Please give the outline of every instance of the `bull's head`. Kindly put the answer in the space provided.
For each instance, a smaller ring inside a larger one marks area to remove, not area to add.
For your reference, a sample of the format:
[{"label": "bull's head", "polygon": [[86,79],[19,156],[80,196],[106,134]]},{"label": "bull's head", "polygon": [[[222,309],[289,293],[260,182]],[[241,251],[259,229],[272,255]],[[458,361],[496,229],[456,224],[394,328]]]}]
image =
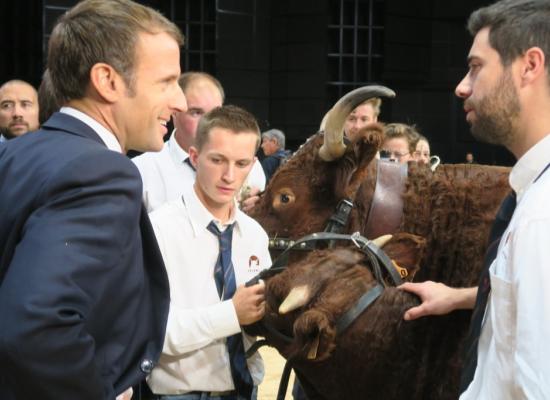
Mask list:
[{"label": "bull's head", "polygon": [[[280,341],[278,337],[270,336],[269,332],[253,332],[267,337],[286,358],[305,359],[320,361],[329,357],[337,343],[336,326],[338,320],[360,297],[377,283],[370,269],[369,260],[363,253],[355,248],[338,248],[330,250],[316,250],[301,262],[290,265],[285,271],[267,280],[266,285],[266,313],[263,322],[288,336],[293,336],[294,340],[289,344]],[[361,331],[367,332],[373,326],[380,323],[377,315],[384,313],[391,314],[391,318],[401,321],[404,310],[415,301],[411,295],[393,288],[387,288],[379,299],[360,316]],[[414,276],[426,242],[420,237],[408,234],[401,233],[393,236],[382,248],[395,263],[408,271],[408,276]],[[347,334],[357,328],[357,321],[343,333]]]},{"label": "bull's head", "polygon": [[353,91],[342,97],[328,113],[323,122],[322,131],[312,137],[275,173],[259,203],[252,212],[252,216],[258,221],[271,236],[281,236],[295,239],[310,233],[323,230],[328,219],[340,200],[344,198],[353,199],[355,192],[367,173],[368,166],[374,158],[383,140],[383,127],[379,124],[372,124],[366,127],[351,142],[344,138],[343,127],[348,114],[358,105],[372,97],[394,97],[394,92],[382,86],[367,86]]}]

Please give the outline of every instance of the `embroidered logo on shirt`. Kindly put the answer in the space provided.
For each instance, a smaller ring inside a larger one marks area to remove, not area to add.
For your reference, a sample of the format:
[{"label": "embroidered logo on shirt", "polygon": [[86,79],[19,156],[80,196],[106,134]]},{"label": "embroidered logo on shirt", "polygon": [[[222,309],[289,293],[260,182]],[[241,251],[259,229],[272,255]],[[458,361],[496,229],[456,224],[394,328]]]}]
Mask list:
[{"label": "embroidered logo on shirt", "polygon": [[259,258],[255,255],[251,255],[249,258],[248,264],[249,264],[248,272],[252,273],[256,273],[260,271],[260,263]]}]

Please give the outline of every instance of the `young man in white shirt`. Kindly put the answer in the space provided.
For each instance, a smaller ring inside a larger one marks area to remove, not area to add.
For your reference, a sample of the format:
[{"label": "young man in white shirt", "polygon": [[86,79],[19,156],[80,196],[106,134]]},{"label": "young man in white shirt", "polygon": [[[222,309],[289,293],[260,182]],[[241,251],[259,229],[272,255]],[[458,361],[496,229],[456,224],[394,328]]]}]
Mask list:
[{"label": "young man in white shirt", "polygon": [[[189,148],[190,161],[196,169],[196,179],[193,185],[185,185],[181,199],[167,203],[150,215],[168,273],[171,291],[171,302],[165,343],[159,363],[147,380],[152,391],[162,399],[194,400],[217,399],[255,399],[257,386],[263,378],[263,364],[258,354],[251,357],[246,363],[253,382],[253,394],[242,392],[234,375],[231,352],[227,346],[230,336],[241,333],[241,327],[256,322],[264,316],[264,283],[248,287],[242,285],[271,263],[268,248],[268,236],[258,223],[239,210],[235,198],[255,162],[255,154],[260,142],[259,129],[253,115],[235,106],[223,106],[215,109],[204,115],[199,123],[195,145]],[[231,258],[236,288],[233,297],[227,300],[227,274],[222,290],[216,279],[217,267],[221,257],[219,240],[212,229],[222,232],[232,229],[232,236],[230,240]],[[245,350],[253,343],[254,339],[243,333],[241,337]]]}]

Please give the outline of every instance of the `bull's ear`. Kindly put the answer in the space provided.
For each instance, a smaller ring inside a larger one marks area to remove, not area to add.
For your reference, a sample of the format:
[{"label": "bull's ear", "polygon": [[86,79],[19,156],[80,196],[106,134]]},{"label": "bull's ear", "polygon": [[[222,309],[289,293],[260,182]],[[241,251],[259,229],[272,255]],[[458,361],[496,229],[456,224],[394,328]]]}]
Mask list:
[{"label": "bull's ear", "polygon": [[342,161],[338,166],[339,170],[338,172],[339,176],[336,182],[341,182],[344,186],[335,190],[340,199],[343,197],[353,199],[358,187],[364,180],[367,174],[367,167],[375,157],[383,140],[384,134],[384,126],[379,123],[373,123],[366,126],[360,131],[356,135],[352,141],[348,143],[346,152]]},{"label": "bull's ear", "polygon": [[382,248],[388,256],[397,266],[397,267],[406,269],[407,274],[401,273],[405,280],[411,280],[420,267],[420,262],[423,257],[426,245],[426,240],[422,237],[406,233],[398,233],[393,235],[393,236]]}]

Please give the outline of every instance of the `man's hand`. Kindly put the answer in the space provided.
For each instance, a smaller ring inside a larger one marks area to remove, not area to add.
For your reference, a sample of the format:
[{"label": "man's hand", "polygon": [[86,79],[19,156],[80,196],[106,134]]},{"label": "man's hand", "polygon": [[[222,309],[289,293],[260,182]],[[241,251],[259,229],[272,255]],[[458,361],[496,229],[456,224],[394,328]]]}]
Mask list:
[{"label": "man's hand", "polygon": [[264,316],[265,310],[265,299],[264,295],[265,287],[265,283],[261,280],[258,284],[248,287],[242,285],[238,287],[232,299],[237,315],[239,323],[242,326],[251,324],[259,320]]},{"label": "man's hand", "polygon": [[240,208],[243,212],[248,213],[253,209],[256,204],[260,199],[260,190],[256,187],[250,187],[241,192],[240,204]]},{"label": "man's hand", "polygon": [[116,397],[116,400],[129,400],[131,399],[133,394],[133,390],[132,387],[130,387],[124,392]]},{"label": "man's hand", "polygon": [[408,282],[401,285],[397,288],[415,294],[420,297],[422,303],[418,306],[411,308],[404,313],[404,320],[413,320],[424,316],[433,315],[443,315],[458,309],[472,309],[474,305],[477,292],[477,287],[467,288],[452,288],[440,283],[429,281],[418,283],[412,283]]}]

